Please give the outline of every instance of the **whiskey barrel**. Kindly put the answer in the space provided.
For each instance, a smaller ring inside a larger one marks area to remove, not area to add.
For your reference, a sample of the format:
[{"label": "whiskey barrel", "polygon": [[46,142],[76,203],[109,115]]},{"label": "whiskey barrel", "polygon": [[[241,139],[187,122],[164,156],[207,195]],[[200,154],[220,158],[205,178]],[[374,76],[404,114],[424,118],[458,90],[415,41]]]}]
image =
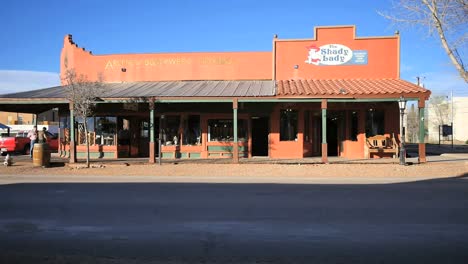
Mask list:
[{"label": "whiskey barrel", "polygon": [[48,167],[50,164],[50,152],[49,147],[47,143],[36,143],[35,145],[34,143],[33,156],[33,166]]}]

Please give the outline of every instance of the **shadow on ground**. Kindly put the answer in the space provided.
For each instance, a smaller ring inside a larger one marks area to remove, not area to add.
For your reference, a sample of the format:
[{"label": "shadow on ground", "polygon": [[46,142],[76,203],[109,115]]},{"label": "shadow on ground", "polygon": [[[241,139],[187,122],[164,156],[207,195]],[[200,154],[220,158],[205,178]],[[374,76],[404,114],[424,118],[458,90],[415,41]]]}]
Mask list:
[{"label": "shadow on ground", "polygon": [[[438,156],[442,154],[457,153],[467,153],[468,155],[468,144],[456,144],[452,146],[451,144],[431,144],[427,143],[426,146],[426,155],[429,156]],[[407,144],[406,147],[408,153],[413,153],[417,155],[418,151],[418,144]]]},{"label": "shadow on ground", "polygon": [[468,212],[466,208],[468,201],[468,173],[458,177],[405,183],[373,185],[267,184],[143,183],[54,183],[1,185],[0,190],[0,263],[465,263],[468,258]]}]

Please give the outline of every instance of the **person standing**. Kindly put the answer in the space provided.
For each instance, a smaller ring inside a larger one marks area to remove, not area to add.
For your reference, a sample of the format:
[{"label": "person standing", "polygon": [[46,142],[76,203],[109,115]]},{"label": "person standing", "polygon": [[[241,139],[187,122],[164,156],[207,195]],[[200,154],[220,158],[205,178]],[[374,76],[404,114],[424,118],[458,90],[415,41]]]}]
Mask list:
[{"label": "person standing", "polygon": [[40,143],[46,143],[47,139],[47,135],[46,131],[47,131],[46,127],[43,127],[42,131],[38,131],[37,136],[37,142]]},{"label": "person standing", "polygon": [[37,136],[37,126],[34,126],[32,130],[30,131],[29,132],[27,136],[30,138],[30,158],[34,157],[33,156],[33,151],[35,142],[36,144]]}]

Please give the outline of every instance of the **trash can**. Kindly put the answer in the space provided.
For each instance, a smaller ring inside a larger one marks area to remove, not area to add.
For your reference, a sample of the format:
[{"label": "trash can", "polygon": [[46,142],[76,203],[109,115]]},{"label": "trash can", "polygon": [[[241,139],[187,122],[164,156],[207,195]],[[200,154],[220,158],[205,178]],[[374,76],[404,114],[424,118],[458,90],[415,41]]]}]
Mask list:
[{"label": "trash can", "polygon": [[50,154],[49,145],[46,143],[36,143],[34,144],[33,155],[33,166],[48,167],[49,167],[50,163]]}]

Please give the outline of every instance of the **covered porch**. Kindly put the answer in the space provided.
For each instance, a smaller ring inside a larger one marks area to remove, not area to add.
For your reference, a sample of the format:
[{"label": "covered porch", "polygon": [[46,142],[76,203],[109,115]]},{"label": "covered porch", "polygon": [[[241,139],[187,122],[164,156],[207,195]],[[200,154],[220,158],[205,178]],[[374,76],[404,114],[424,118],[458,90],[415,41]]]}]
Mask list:
[{"label": "covered porch", "polygon": [[[366,138],[371,135],[380,134],[396,138],[399,144],[401,138],[398,101],[402,95],[406,100],[417,102],[419,109],[419,162],[425,162],[424,123],[424,113],[425,101],[430,94],[427,90],[401,80],[343,80],[337,81],[291,80],[287,81],[203,81],[169,82],[150,82],[103,84],[105,92],[97,103],[94,115],[86,121],[94,127],[88,135],[83,135],[80,125],[85,120],[75,120],[71,105],[66,99],[65,90],[62,86],[21,93],[0,96],[0,110],[35,113],[57,107],[60,113],[60,155],[74,162],[84,154],[84,144],[87,140],[91,143],[91,158],[98,159],[143,158],[153,164],[164,159],[210,159],[225,158],[235,163],[244,158],[261,157],[271,159],[299,159],[318,156],[323,164],[330,162],[329,158],[366,159]],[[368,91],[369,86],[373,88],[373,92]]]}]

